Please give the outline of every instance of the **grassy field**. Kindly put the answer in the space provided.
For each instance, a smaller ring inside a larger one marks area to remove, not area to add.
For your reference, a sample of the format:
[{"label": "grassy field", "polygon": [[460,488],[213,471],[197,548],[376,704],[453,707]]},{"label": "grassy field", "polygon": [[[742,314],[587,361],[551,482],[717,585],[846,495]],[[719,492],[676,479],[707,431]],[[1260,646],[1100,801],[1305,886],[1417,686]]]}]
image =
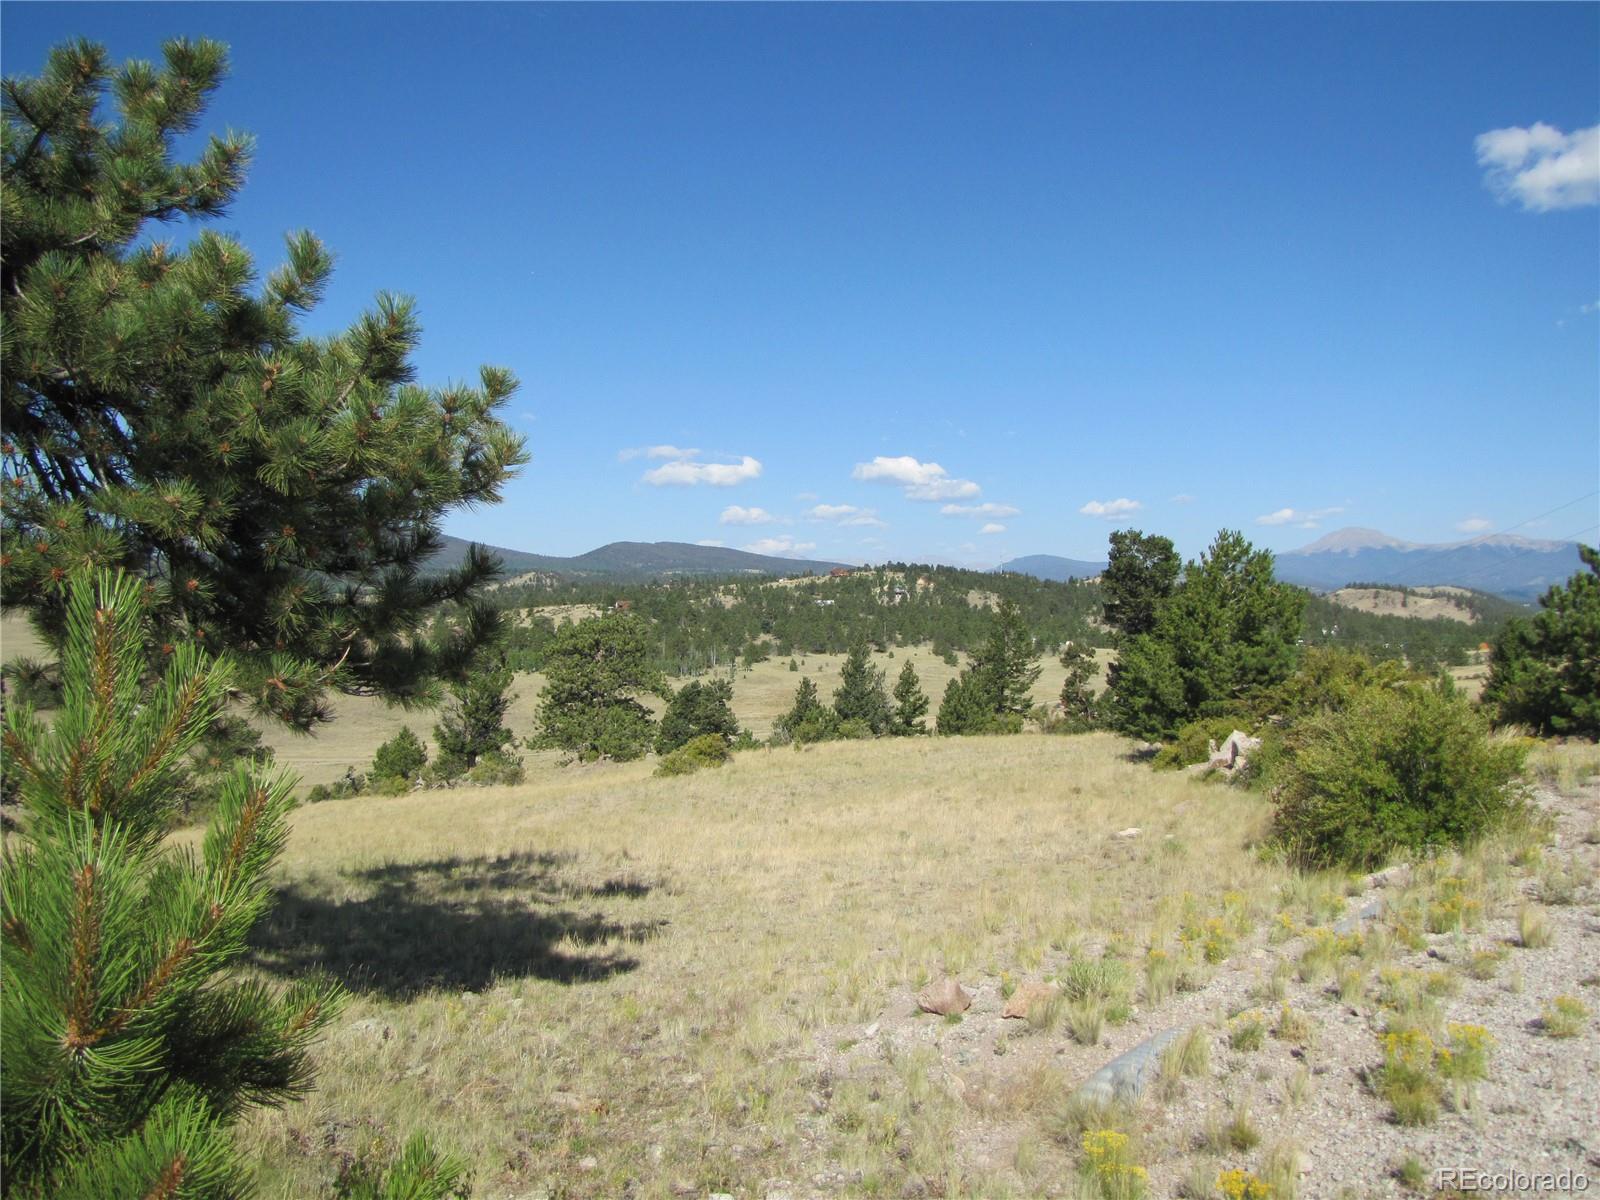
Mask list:
[{"label": "grassy field", "polygon": [[[541,772],[526,786],[323,803],[297,812],[276,913],[260,941],[259,968],[272,976],[326,968],[348,983],[356,999],[319,1051],[320,1085],[306,1102],[251,1117],[246,1141],[269,1162],[269,1195],[302,1196],[341,1159],[425,1126],[473,1160],[480,1197],[666,1195],[728,1190],[761,1196],[760,1180],[802,1180],[829,1168],[849,1173],[849,1194],[896,1194],[913,1174],[941,1194],[997,1194],[1018,1185],[1009,1163],[997,1174],[956,1154],[953,1127],[967,1112],[931,1074],[943,1022],[914,1016],[913,990],[946,971],[973,978],[1036,977],[1080,954],[1110,947],[1133,956],[1171,933],[1183,905],[1265,912],[1284,877],[1250,850],[1266,816],[1258,797],[1149,771],[1113,736],[1023,737],[855,743],[742,753],[725,769],[658,781],[646,762]],[[1031,1101],[1056,1081],[1035,1071],[989,1115],[1020,1137],[1037,1122]],[[833,1061],[851,1043],[896,1031],[895,1047],[852,1068]]]},{"label": "grassy field", "polygon": [[[277,762],[298,774],[303,788],[336,782],[349,770],[366,771],[376,747],[407,725],[428,743],[439,714],[434,710],[405,710],[368,697],[332,696],[335,720],[307,736],[270,723],[261,725],[263,742],[273,748]],[[844,655],[812,655],[796,657],[799,673],[788,671],[788,660],[770,660],[748,668],[740,667],[735,675],[733,708],[739,721],[762,740],[771,735],[773,720],[789,709],[801,677],[811,677],[825,702],[837,687]],[[959,671],[933,655],[927,645],[874,656],[874,663],[885,671],[891,689],[906,658],[912,661],[932,704],[930,726],[945,688]],[[516,697],[506,717],[507,726],[521,739],[533,733],[538,696],[544,682],[538,673],[519,674],[513,687]],[[23,618],[9,616],[0,622],[0,660],[9,661],[19,657],[49,658],[49,654]],[[1048,705],[1058,698],[1065,672],[1056,658],[1041,659],[1041,675],[1032,693],[1037,702]],[[558,756],[550,753],[524,753],[529,770],[557,769]],[[562,620],[582,619],[582,606],[568,606],[553,615]],[[1100,651],[1101,681],[1111,652]],[[679,687],[687,680],[673,679],[672,686]],[[658,712],[662,705],[653,699],[650,703]]]}]

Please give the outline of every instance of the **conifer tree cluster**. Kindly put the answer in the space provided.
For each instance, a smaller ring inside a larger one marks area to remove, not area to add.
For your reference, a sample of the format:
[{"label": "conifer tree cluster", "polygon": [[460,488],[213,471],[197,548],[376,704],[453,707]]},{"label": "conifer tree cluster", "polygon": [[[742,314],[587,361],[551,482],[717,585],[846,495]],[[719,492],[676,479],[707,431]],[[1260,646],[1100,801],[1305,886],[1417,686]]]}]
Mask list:
[{"label": "conifer tree cluster", "polygon": [[411,300],[385,294],[342,335],[304,336],[298,324],[323,294],[333,259],[309,232],[289,235],[286,262],[262,279],[239,241],[206,229],[184,247],[162,236],[161,224],[221,217],[244,181],[252,143],[240,134],[213,137],[192,163],[174,159],[175,140],[193,130],[226,71],[226,50],[216,41],[167,41],[163,65],[134,61],[114,70],[103,48],[81,40],[55,49],[40,77],[4,80],[0,299],[6,333],[0,351],[0,467],[7,604],[26,608],[53,642],[65,634],[68,579],[76,567],[124,567],[145,581],[161,645],[192,641],[234,655],[240,686],[266,711],[305,728],[325,718],[327,687],[429,699],[440,676],[458,675],[497,626],[492,613],[474,608],[457,636],[436,642],[416,636],[424,613],[445,600],[471,605],[496,564],[477,549],[452,573],[424,576],[418,569],[441,545],[439,520],[453,508],[491,501],[525,456],[521,440],[495,415],[517,386],[507,370],[484,368],[476,387],[424,388],[413,381],[419,322]]},{"label": "conifer tree cluster", "polygon": [[[1123,591],[1108,591],[1107,622],[1116,614],[1132,622],[1118,629],[1118,657],[1109,672],[1105,700],[1111,725],[1123,733],[1144,738],[1168,738],[1189,721],[1228,714],[1251,694],[1282,682],[1295,670],[1307,593],[1275,580],[1271,552],[1256,549],[1237,531],[1222,530],[1198,561],[1188,563],[1181,581],[1171,586],[1172,562],[1161,546],[1151,553],[1149,539],[1112,542],[1113,568],[1123,557]],[[1111,601],[1119,594],[1138,600],[1117,608]]]}]

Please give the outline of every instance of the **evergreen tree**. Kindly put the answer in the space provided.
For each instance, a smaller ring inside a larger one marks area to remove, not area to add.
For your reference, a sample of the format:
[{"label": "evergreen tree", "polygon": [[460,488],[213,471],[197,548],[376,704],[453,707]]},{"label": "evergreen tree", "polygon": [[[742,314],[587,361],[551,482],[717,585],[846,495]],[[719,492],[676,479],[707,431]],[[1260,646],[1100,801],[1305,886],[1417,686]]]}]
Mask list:
[{"label": "evergreen tree", "polygon": [[399,732],[379,747],[374,756],[371,774],[375,780],[396,779],[411,780],[420,776],[427,763],[427,752],[421,741],[408,726],[404,726]]},{"label": "evergreen tree", "polygon": [[1553,586],[1540,600],[1540,612],[1528,619],[1511,619],[1494,642],[1490,674],[1481,699],[1495,711],[1498,722],[1528,725],[1541,735],[1580,736],[1600,740],[1600,549],[1580,545],[1579,552],[1586,569],[1575,574],[1565,583]]},{"label": "evergreen tree", "polygon": [[[521,440],[495,415],[517,386],[509,371],[485,367],[477,387],[422,388],[411,381],[419,327],[411,301],[385,294],[342,335],[309,337],[298,326],[328,284],[332,256],[309,232],[288,237],[287,262],[257,287],[254,264],[240,241],[206,230],[182,247],[151,234],[150,223],[219,217],[242,186],[251,142],[239,134],[212,138],[193,163],[175,161],[176,140],[192,131],[226,70],[225,49],[213,41],[167,41],[163,68],[135,60],[114,71],[103,48],[79,40],[52,51],[42,76],[4,81],[3,219],[0,223],[0,464],[7,605],[26,608],[53,644],[64,636],[69,572],[81,565],[125,567],[148,582],[157,645],[196,640],[237,660],[236,682],[263,710],[305,728],[327,717],[326,688],[432,700],[440,677],[458,676],[495,629],[493,615],[475,600],[496,564],[476,546],[454,570],[424,575],[417,569],[441,548],[440,520],[453,509],[491,501],[525,456]],[[461,637],[437,642],[416,636],[426,613],[446,600],[470,606]],[[116,119],[96,110],[110,91]]]},{"label": "evergreen tree", "polygon": [[[308,1045],[337,1012],[342,996],[329,982],[301,980],[279,994],[234,974],[250,931],[273,901],[269,875],[285,841],[294,779],[243,760],[228,775],[199,853],[170,847],[163,837],[177,809],[186,758],[222,711],[231,681],[229,663],[209,662],[193,640],[173,646],[160,679],[146,687],[146,591],[138,579],[81,572],[67,586],[63,706],[48,727],[25,705],[9,706],[3,738],[5,775],[16,782],[27,814],[22,832],[7,839],[0,885],[0,951],[6,984],[0,993],[5,1104],[0,1107],[0,1161],[7,1197],[94,1200],[116,1197],[224,1198],[253,1195],[252,1178],[232,1147],[230,1127],[250,1106],[282,1104],[309,1086]],[[417,1143],[416,1161],[453,1184],[461,1172]],[[432,1198],[446,1193],[429,1185],[407,1195]]]},{"label": "evergreen tree", "polygon": [[996,714],[1024,715],[1032,709],[1031,689],[1041,673],[1032,636],[1017,605],[1009,599],[1001,599],[988,640],[983,652],[975,658],[974,670],[988,674]]},{"label": "evergreen tree", "polygon": [[453,778],[470,770],[483,758],[497,753],[513,741],[513,734],[504,726],[504,717],[515,695],[509,691],[513,673],[502,667],[475,671],[467,679],[450,684],[452,699],[434,730],[434,740],[438,749],[434,770],[446,778]]},{"label": "evergreen tree", "polygon": [[730,743],[740,729],[731,708],[733,690],[731,683],[725,680],[707,682],[693,681],[673,694],[662,717],[655,745],[657,755],[665,755],[699,736],[715,735]]},{"label": "evergreen tree", "polygon": [[1236,531],[1222,530],[1199,561],[1188,564],[1183,581],[1157,611],[1154,630],[1124,640],[1109,680],[1110,711],[1115,728],[1138,737],[1169,737],[1186,721],[1234,713],[1252,692],[1281,683],[1295,670],[1307,593],[1274,580],[1272,553],[1255,549]]},{"label": "evergreen tree", "polygon": [[1098,722],[1098,705],[1093,686],[1098,671],[1093,651],[1080,643],[1070,642],[1063,649],[1060,660],[1066,674],[1060,696],[1064,720],[1069,730],[1080,731],[1094,728]]},{"label": "evergreen tree", "polygon": [[563,626],[546,651],[546,682],[538,709],[539,732],[535,744],[552,746],[572,752],[585,762],[604,757],[624,761],[641,757],[651,745],[654,721],[649,710],[636,698],[644,694],[665,695],[668,690],[664,677],[650,661],[646,623],[639,617],[628,613],[617,613]]},{"label": "evergreen tree", "polygon": [[803,678],[796,691],[791,709],[774,722],[774,728],[780,735],[798,743],[828,740],[836,734],[838,721],[834,711],[821,702],[815,683],[809,678]]},{"label": "evergreen tree", "polygon": [[1175,591],[1181,564],[1173,543],[1166,537],[1145,534],[1138,530],[1117,530],[1110,535],[1109,563],[1101,578],[1104,621],[1126,639],[1153,632],[1160,607]]},{"label": "evergreen tree", "polygon": [[998,707],[998,691],[994,673],[970,667],[948,683],[936,719],[936,731],[941,735],[965,735],[1019,731],[1021,727],[1020,717],[1003,720]]},{"label": "evergreen tree", "polygon": [[895,702],[889,731],[896,736],[912,736],[926,734],[925,718],[931,703],[921,688],[919,679],[911,661],[907,660],[902,667],[893,692]]},{"label": "evergreen tree", "polygon": [[840,722],[859,721],[876,736],[887,732],[890,723],[891,711],[883,670],[871,665],[867,642],[858,640],[852,647],[841,670],[841,683],[834,695],[834,711]]}]

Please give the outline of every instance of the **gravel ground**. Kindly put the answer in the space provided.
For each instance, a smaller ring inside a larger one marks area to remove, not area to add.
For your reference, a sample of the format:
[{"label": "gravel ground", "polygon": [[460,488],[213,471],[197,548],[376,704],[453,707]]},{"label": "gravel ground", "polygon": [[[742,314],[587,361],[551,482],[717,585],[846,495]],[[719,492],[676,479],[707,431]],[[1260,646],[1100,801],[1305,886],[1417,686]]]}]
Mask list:
[{"label": "gravel ground", "polygon": [[[1555,838],[1545,857],[1586,865],[1586,883],[1572,904],[1540,904],[1537,875],[1514,869],[1510,902],[1496,906],[1472,935],[1430,934],[1421,950],[1396,949],[1392,966],[1451,973],[1460,990],[1440,998],[1446,1021],[1484,1026],[1495,1039],[1487,1077],[1461,1109],[1447,1101],[1436,1123],[1418,1127],[1399,1126],[1366,1083],[1366,1072],[1380,1064],[1384,1014],[1372,997],[1344,1004],[1328,979],[1310,985],[1291,975],[1285,1000],[1312,1025],[1303,1047],[1269,1036],[1258,1052],[1229,1050],[1225,1019],[1245,1008],[1259,1009],[1275,1025],[1278,1004],[1263,1001],[1260,990],[1282,962],[1297,963],[1307,936],[1272,945],[1260,931],[1217,970],[1207,985],[1106,1029],[1100,1046],[1079,1046],[1063,1029],[1033,1032],[1021,1021],[1003,1020],[999,978],[962,977],[974,1001],[958,1025],[918,1013],[911,991],[891,995],[876,1021],[822,1032],[815,1042],[820,1078],[847,1078],[921,1046],[936,1049],[944,1088],[964,1106],[957,1130],[959,1158],[976,1177],[1005,1178],[1015,1195],[1071,1193],[1070,1169],[1015,1173],[1019,1142],[1038,1140],[1049,1084],[1075,1086],[1111,1059],[1164,1029],[1205,1026],[1211,1037],[1211,1073],[1161,1100],[1148,1096],[1139,1109],[1141,1160],[1149,1168],[1149,1196],[1177,1196],[1186,1175],[1236,1167],[1259,1170],[1275,1144],[1290,1143],[1298,1150],[1300,1198],[1409,1196],[1394,1171],[1409,1156],[1423,1167],[1430,1191],[1451,1181],[1438,1173],[1449,1169],[1585,1175],[1589,1194],[1600,1195],[1600,885],[1600,781],[1570,793],[1536,792],[1535,801],[1555,818]],[[1261,1142],[1250,1151],[1216,1155],[1197,1148],[1207,1121],[1245,1101]],[[1576,1038],[1548,1037],[1538,1020],[1545,1003],[1560,994],[1578,996],[1596,1015]],[[819,1156],[809,1186],[786,1184],[766,1190],[771,1198],[849,1194],[851,1179]],[[1376,912],[1410,880],[1403,867],[1369,877],[1367,889],[1347,901],[1348,918]],[[1553,935],[1544,948],[1523,948],[1517,940],[1517,912],[1523,903],[1539,907]],[[1467,953],[1497,947],[1505,953],[1493,978],[1475,981],[1460,967]],[[1499,1194],[1583,1194],[1575,1188],[1509,1189]],[[1290,1100],[1291,1080],[1304,1070],[1310,1075],[1299,1103]]]}]

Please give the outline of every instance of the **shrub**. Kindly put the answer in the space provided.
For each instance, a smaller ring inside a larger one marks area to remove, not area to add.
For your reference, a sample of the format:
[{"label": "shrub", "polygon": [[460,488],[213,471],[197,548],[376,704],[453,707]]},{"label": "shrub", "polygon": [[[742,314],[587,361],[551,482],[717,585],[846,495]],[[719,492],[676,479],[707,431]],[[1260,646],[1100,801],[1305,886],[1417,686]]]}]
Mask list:
[{"label": "shrub", "polygon": [[376,778],[410,780],[419,776],[427,763],[427,752],[419,738],[406,726],[379,747],[374,756],[371,773]]},{"label": "shrub", "polygon": [[502,749],[490,752],[482,756],[466,774],[471,783],[487,786],[510,786],[522,783],[526,774],[520,757]]},{"label": "shrub", "polygon": [[693,773],[703,767],[720,767],[732,757],[727,743],[719,734],[705,734],[690,741],[662,758],[654,773],[657,777],[669,777]]},{"label": "shrub", "polygon": [[1541,1011],[1540,1026],[1547,1036],[1555,1038],[1572,1038],[1582,1032],[1590,1016],[1588,1008],[1578,998],[1568,995],[1560,995],[1548,1002]]},{"label": "shrub", "polygon": [[1311,717],[1296,732],[1280,771],[1274,836],[1290,856],[1305,866],[1375,867],[1396,850],[1424,851],[1438,846],[1464,846],[1495,827],[1519,807],[1514,784],[1521,772],[1525,750],[1514,744],[1490,740],[1484,720],[1445,679],[1436,684],[1364,689],[1344,710]]}]

